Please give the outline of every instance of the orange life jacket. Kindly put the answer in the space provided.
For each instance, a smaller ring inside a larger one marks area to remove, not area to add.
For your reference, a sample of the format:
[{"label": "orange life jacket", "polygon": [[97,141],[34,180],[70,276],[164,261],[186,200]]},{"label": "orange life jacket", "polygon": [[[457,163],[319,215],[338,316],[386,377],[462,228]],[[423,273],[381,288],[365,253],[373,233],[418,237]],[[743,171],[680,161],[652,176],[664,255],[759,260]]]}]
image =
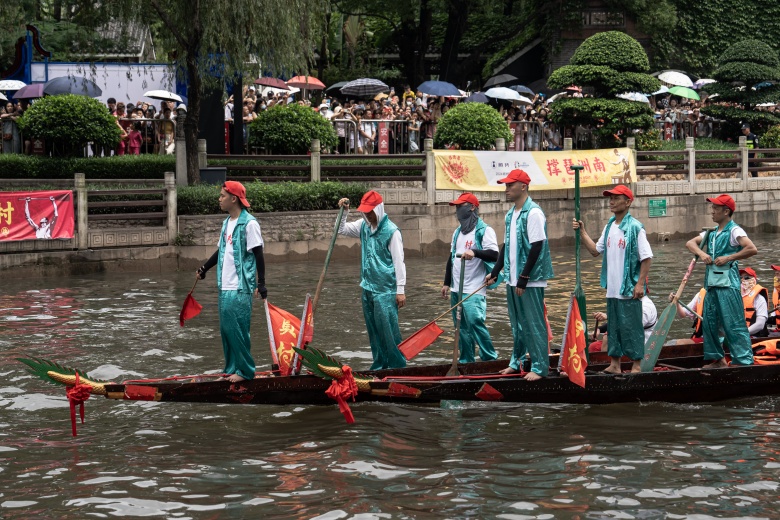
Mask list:
[{"label": "orange life jacket", "polygon": [[770,339],[758,343],[754,343],[752,346],[754,353],[754,360],[755,364],[764,365],[771,365],[780,364],[780,340],[776,339]]},{"label": "orange life jacket", "polygon": [[[698,301],[696,306],[695,311],[699,316],[703,316],[703,312],[704,300],[706,293],[706,289],[702,288],[698,295]],[[703,336],[702,329],[702,325],[701,320],[695,317],[694,326],[694,331],[693,338],[699,338]]]},{"label": "orange life jacket", "polygon": [[747,295],[743,296],[743,305],[745,312],[746,325],[749,327],[756,322],[756,313],[754,305],[755,298],[761,294],[768,303],[768,293],[766,289],[758,284],[756,284]]},{"label": "orange life jacket", "polygon": [[777,309],[778,305],[779,303],[780,305],[780,292],[776,287],[773,291],[772,302],[772,309]]}]

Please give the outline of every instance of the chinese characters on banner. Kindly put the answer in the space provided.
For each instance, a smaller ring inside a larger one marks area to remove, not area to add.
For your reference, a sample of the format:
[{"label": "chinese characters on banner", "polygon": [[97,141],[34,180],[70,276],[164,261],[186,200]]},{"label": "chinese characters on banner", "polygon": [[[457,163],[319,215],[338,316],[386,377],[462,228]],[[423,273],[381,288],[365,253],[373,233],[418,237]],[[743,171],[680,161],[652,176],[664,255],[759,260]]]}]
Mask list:
[{"label": "chinese characters on banner", "polygon": [[39,191],[37,192],[0,192],[0,241],[51,239],[71,239],[74,235],[74,212],[73,195],[71,191]]},{"label": "chinese characters on banner", "polygon": [[636,181],[636,164],[631,150],[627,148],[542,152],[512,152],[443,150],[434,152],[436,168],[436,189],[450,189],[466,191],[504,191],[504,186],[496,183],[513,169],[521,169],[527,172],[532,181],[529,190],[569,189],[574,187],[574,173],[569,166],[580,165],[584,167],[580,175],[580,186],[584,188],[588,187],[609,186],[615,184],[628,184]]}]

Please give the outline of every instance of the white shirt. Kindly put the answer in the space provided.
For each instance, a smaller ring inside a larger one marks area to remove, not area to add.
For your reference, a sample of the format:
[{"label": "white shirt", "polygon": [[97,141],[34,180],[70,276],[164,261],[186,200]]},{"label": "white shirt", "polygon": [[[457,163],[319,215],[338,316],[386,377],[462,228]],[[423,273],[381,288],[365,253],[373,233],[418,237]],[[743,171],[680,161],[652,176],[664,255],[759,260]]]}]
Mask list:
[{"label": "white shirt", "polygon": [[[406,275],[402,237],[398,228],[391,237],[390,242],[388,247],[391,255],[395,271],[397,287],[397,294],[404,294],[405,289]],[[364,220],[346,223],[349,213],[347,209],[340,223],[338,233],[347,237],[360,238],[361,229],[363,225],[370,225]],[[373,209],[377,216],[378,223],[384,215],[384,204],[382,203]]]},{"label": "white shirt", "polygon": [[657,323],[657,310],[651,299],[646,294],[641,300],[642,304],[644,334],[645,343],[653,331]]},{"label": "white shirt", "polygon": [[[239,286],[239,282],[235,266],[232,237],[238,218],[234,219],[230,218],[225,233],[221,240],[224,240],[225,248],[221,274],[221,290],[238,290]],[[246,250],[250,251],[254,248],[263,245],[260,226],[256,220],[249,220],[246,225]]]},{"label": "white shirt", "polygon": [[[609,235],[606,239],[607,281],[607,298],[627,299],[631,299],[631,296],[624,296],[620,295],[621,288],[624,274],[625,258],[625,235],[616,222],[610,227]],[[637,237],[637,247],[638,259],[640,262],[653,256],[651,248],[647,239],[645,230],[641,229]],[[606,224],[596,245],[596,248],[599,253],[604,253],[605,249],[605,234],[607,229]]]},{"label": "white shirt", "polygon": [[[476,257],[465,262],[464,285],[464,294],[470,294],[483,284],[486,275],[483,260]],[[455,245],[455,254],[461,254],[467,250],[476,247],[476,238],[475,236],[476,228],[469,233],[465,234],[461,232],[458,236],[457,244],[454,244],[455,236],[454,232],[451,244]],[[484,233],[481,250],[489,250],[498,251],[497,239],[496,234],[492,227],[487,226]],[[461,259],[456,257],[453,261],[451,286],[450,287],[452,292],[460,292],[460,275]],[[483,287],[478,293],[483,296],[486,296],[486,287]]]},{"label": "white shirt", "polygon": [[[515,208],[512,216],[509,237],[509,243],[505,246],[509,248],[509,261],[510,276],[507,284],[512,287],[516,287],[518,274],[517,257],[516,253],[517,249],[517,220],[520,214],[520,209]],[[526,231],[530,244],[547,239],[545,231],[546,218],[543,212],[540,208],[534,208],[529,211],[526,226]],[[547,287],[547,280],[531,281],[529,280],[526,287]]]}]

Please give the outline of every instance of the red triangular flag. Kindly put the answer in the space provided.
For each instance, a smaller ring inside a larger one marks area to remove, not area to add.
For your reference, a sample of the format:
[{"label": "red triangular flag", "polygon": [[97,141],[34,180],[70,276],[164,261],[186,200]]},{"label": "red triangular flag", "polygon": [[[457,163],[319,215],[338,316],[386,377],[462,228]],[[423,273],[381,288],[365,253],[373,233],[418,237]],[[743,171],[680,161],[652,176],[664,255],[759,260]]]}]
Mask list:
[{"label": "red triangular flag", "polygon": [[587,365],[585,354],[586,343],[584,325],[576,298],[572,297],[568,316],[562,355],[562,361],[561,365],[570,381],[584,388],[585,386],[585,372]]},{"label": "red triangular flag", "polygon": [[203,307],[193,298],[191,291],[187,296],[184,302],[182,309],[180,313],[180,326],[183,327],[185,321],[193,318],[198,315],[201,311]]},{"label": "red triangular flag", "polygon": [[306,303],[307,306],[305,314],[305,319],[303,329],[303,345],[307,344],[312,342],[313,336],[313,329],[314,325],[313,320],[313,316],[312,301],[307,298]]},{"label": "red triangular flag", "polygon": [[402,342],[398,347],[401,352],[407,360],[410,360],[435,341],[444,331],[433,321]]},{"label": "red triangular flag", "polygon": [[295,353],[293,349],[297,344],[298,334],[300,327],[300,320],[288,312],[269,303],[268,306],[275,346],[278,356],[280,372],[283,375],[290,375],[293,358]]}]

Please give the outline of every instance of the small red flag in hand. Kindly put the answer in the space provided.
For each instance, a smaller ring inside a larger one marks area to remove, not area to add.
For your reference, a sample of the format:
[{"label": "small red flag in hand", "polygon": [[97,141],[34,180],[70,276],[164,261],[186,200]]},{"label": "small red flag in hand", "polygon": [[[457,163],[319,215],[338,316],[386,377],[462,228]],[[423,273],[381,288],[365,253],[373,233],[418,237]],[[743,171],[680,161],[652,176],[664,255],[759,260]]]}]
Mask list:
[{"label": "small red flag in hand", "polygon": [[584,325],[580,312],[577,299],[572,297],[569,309],[563,349],[561,353],[562,359],[561,367],[564,370],[570,381],[584,388],[585,386],[585,370],[587,366],[587,362],[585,354],[586,343]]},{"label": "small red flag in hand", "polygon": [[435,341],[444,331],[433,321],[402,342],[398,347],[400,351],[408,361],[410,360]]},{"label": "small red flag in hand", "polygon": [[198,315],[201,311],[203,307],[193,298],[191,291],[187,296],[184,302],[182,309],[180,313],[180,326],[183,327],[185,321],[193,318]]}]

